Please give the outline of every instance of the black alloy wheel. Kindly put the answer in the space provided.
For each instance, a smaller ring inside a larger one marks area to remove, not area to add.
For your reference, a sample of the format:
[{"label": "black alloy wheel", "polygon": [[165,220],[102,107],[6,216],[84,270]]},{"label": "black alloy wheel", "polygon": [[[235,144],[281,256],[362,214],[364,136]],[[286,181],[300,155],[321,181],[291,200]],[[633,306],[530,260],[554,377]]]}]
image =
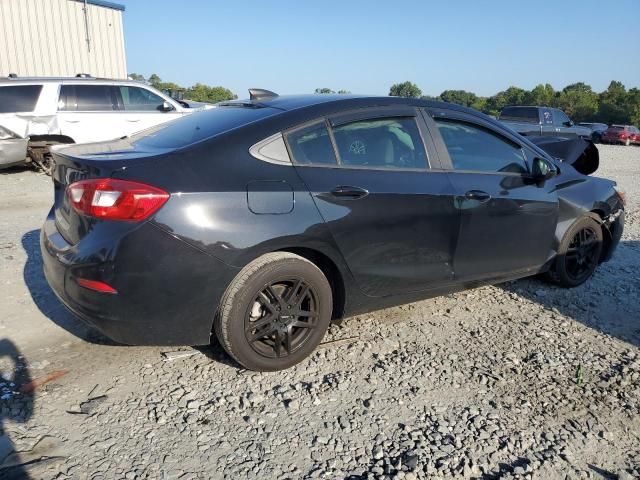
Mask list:
[{"label": "black alloy wheel", "polygon": [[333,296],[330,284],[323,272],[310,260],[288,252],[272,252],[257,258],[242,269],[228,287],[219,306],[214,323],[215,333],[220,343],[230,356],[247,369],[259,371],[273,371],[288,368],[300,362],[310,355],[322,340],[330,324],[333,307]]},{"label": "black alloy wheel", "polygon": [[546,274],[547,279],[564,287],[571,288],[582,284],[592,276],[600,261],[603,247],[603,233],[601,225],[593,218],[588,215],[579,219],[570,226],[559,245],[555,261],[551,268]]},{"label": "black alloy wheel", "polygon": [[577,232],[574,236],[565,255],[565,268],[568,276],[578,283],[582,283],[591,275],[598,263],[600,252],[601,241],[599,239],[595,230],[590,227],[585,227]]},{"label": "black alloy wheel", "polygon": [[299,349],[307,341],[317,324],[318,316],[316,295],[313,289],[301,279],[295,278],[274,282],[268,285],[260,291],[248,308],[245,315],[245,335],[248,342],[256,352],[270,358],[277,358],[290,355]]}]

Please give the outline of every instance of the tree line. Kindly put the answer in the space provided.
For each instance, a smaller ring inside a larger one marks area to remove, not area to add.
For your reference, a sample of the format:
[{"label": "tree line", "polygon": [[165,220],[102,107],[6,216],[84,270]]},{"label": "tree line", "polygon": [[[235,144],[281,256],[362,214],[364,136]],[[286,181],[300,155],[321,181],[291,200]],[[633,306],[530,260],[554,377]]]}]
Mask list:
[{"label": "tree line", "polygon": [[148,83],[160,91],[168,92],[173,95],[180,91],[186,99],[198,102],[215,103],[228,100],[237,99],[236,95],[228,89],[220,86],[209,86],[201,83],[197,83],[190,87],[186,88],[172,82],[165,82],[155,73],[146,78],[142,75],[135,73],[130,73],[129,76],[132,80],[142,81]]},{"label": "tree line", "polygon": [[409,81],[391,85],[389,96],[397,96],[433,99],[470,107],[495,117],[506,105],[534,105],[560,108],[576,122],[596,122],[609,124],[631,124],[640,125],[640,89],[636,87],[628,89],[619,81],[611,81],[607,89],[599,93],[593,91],[590,85],[580,82],[569,85],[557,91],[549,84],[539,84],[531,90],[527,90],[513,86],[490,97],[485,97],[463,90],[445,90],[438,97],[423,96],[419,86]]},{"label": "tree line", "polygon": [[[562,109],[576,122],[599,122],[609,124],[631,124],[640,125],[640,89],[636,87],[628,89],[619,81],[611,81],[607,89],[598,93],[593,91],[590,85],[580,82],[569,85],[560,90],[556,90],[549,84],[539,84],[531,90],[527,90],[513,86],[490,97],[479,96],[466,90],[446,90],[436,97],[422,95],[421,89],[414,83],[407,81],[390,86],[389,96],[396,96],[432,99],[458,104],[478,110],[496,117],[502,108],[508,105],[534,105],[556,107]],[[182,92],[185,99],[201,102],[214,103],[238,98],[232,91],[221,86],[209,86],[201,83],[185,88],[173,82],[165,82],[155,73],[146,78],[141,74],[132,73],[128,76],[134,80],[145,81],[161,91]],[[349,94],[350,92],[343,89],[335,91],[327,87],[314,89],[316,94]]]}]

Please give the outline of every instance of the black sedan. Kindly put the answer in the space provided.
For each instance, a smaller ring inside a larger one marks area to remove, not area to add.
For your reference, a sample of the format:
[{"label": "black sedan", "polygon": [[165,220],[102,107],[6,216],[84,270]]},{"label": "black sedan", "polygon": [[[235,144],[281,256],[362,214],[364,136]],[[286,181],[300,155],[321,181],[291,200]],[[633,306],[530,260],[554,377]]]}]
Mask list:
[{"label": "black sedan", "polygon": [[266,371],[290,367],[308,356],[321,341],[332,319],[465,289],[538,274],[563,287],[574,287],[588,280],[598,264],[610,258],[623,232],[623,198],[612,181],[584,175],[498,122],[475,111],[449,104],[413,99],[318,95],[281,97],[267,91],[255,91],[249,100],[221,103],[215,108],[112,142],[72,146],[54,152],[55,203],[40,233],[45,274],[51,287],[69,309],[116,341],[132,344],[179,345],[209,344],[214,334],[229,354],[246,368]]}]

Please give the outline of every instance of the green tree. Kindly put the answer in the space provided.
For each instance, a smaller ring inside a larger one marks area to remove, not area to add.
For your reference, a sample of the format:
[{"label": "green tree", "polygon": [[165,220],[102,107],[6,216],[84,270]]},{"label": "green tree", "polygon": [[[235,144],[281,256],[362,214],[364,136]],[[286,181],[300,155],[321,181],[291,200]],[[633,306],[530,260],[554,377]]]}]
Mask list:
[{"label": "green tree", "polygon": [[511,86],[507,90],[499,92],[495,95],[488,98],[484,109],[485,113],[496,116],[503,107],[510,105],[524,105],[527,91],[519,87]]},{"label": "green tree", "polygon": [[640,127],[640,89],[636,88],[630,88],[627,95],[629,99],[629,119],[630,123]]},{"label": "green tree", "polygon": [[470,107],[477,101],[478,97],[474,93],[463,90],[444,90],[440,95],[440,99],[445,102],[457,104],[468,107]]},{"label": "green tree", "polygon": [[149,76],[148,81],[151,85],[157,88],[156,85],[158,85],[162,83],[162,79],[156,74],[154,73]]},{"label": "green tree", "polygon": [[556,105],[565,111],[569,117],[576,122],[580,122],[590,120],[594,118],[598,110],[598,95],[592,90],[590,86],[582,82],[578,82],[567,86],[558,94],[556,101]]},{"label": "green tree", "polygon": [[335,91],[334,91],[329,88],[326,87],[322,88],[316,88],[315,90],[315,94],[335,94]]},{"label": "green tree", "polygon": [[406,82],[395,84],[390,87],[389,96],[406,97],[418,98],[422,96],[422,92],[419,87],[410,81],[406,81]]},{"label": "green tree", "polygon": [[525,94],[524,98],[523,103],[527,105],[538,106],[552,106],[554,103],[555,92],[553,88],[550,84],[539,84],[530,91]]},{"label": "green tree", "polygon": [[212,87],[199,83],[196,84],[185,91],[185,98],[195,101],[202,102],[215,103],[228,100],[237,99],[236,95],[228,89],[220,86]]},{"label": "green tree", "polygon": [[627,101],[627,94],[625,86],[620,81],[611,81],[607,89],[599,95],[598,117],[602,122],[610,124],[617,123],[625,123],[630,120],[630,113]]},{"label": "green tree", "polygon": [[342,95],[343,94],[351,94],[351,92],[347,90],[341,89],[340,91],[339,89],[337,93]]},{"label": "green tree", "polygon": [[132,80],[145,82],[146,80],[144,76],[136,73],[131,73],[127,76]]}]

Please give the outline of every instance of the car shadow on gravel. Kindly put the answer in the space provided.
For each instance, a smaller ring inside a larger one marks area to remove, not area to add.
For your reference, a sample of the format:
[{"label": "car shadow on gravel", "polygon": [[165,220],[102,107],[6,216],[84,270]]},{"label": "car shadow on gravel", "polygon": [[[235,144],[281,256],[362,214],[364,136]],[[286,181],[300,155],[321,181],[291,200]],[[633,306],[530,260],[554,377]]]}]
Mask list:
[{"label": "car shadow on gravel", "polygon": [[542,305],[546,309],[554,311],[603,333],[640,347],[640,241],[622,241],[611,260],[599,266],[593,277],[581,286],[571,289],[565,289],[547,283],[536,277],[500,284],[500,288]]},{"label": "car shadow on gravel", "polygon": [[39,241],[40,229],[27,232],[21,239],[23,247],[27,255],[23,273],[24,281],[29,291],[33,301],[43,315],[73,335],[87,342],[104,345],[120,345],[106,337],[77,318],[67,310],[54,293],[45,279],[42,266],[42,258]]}]

